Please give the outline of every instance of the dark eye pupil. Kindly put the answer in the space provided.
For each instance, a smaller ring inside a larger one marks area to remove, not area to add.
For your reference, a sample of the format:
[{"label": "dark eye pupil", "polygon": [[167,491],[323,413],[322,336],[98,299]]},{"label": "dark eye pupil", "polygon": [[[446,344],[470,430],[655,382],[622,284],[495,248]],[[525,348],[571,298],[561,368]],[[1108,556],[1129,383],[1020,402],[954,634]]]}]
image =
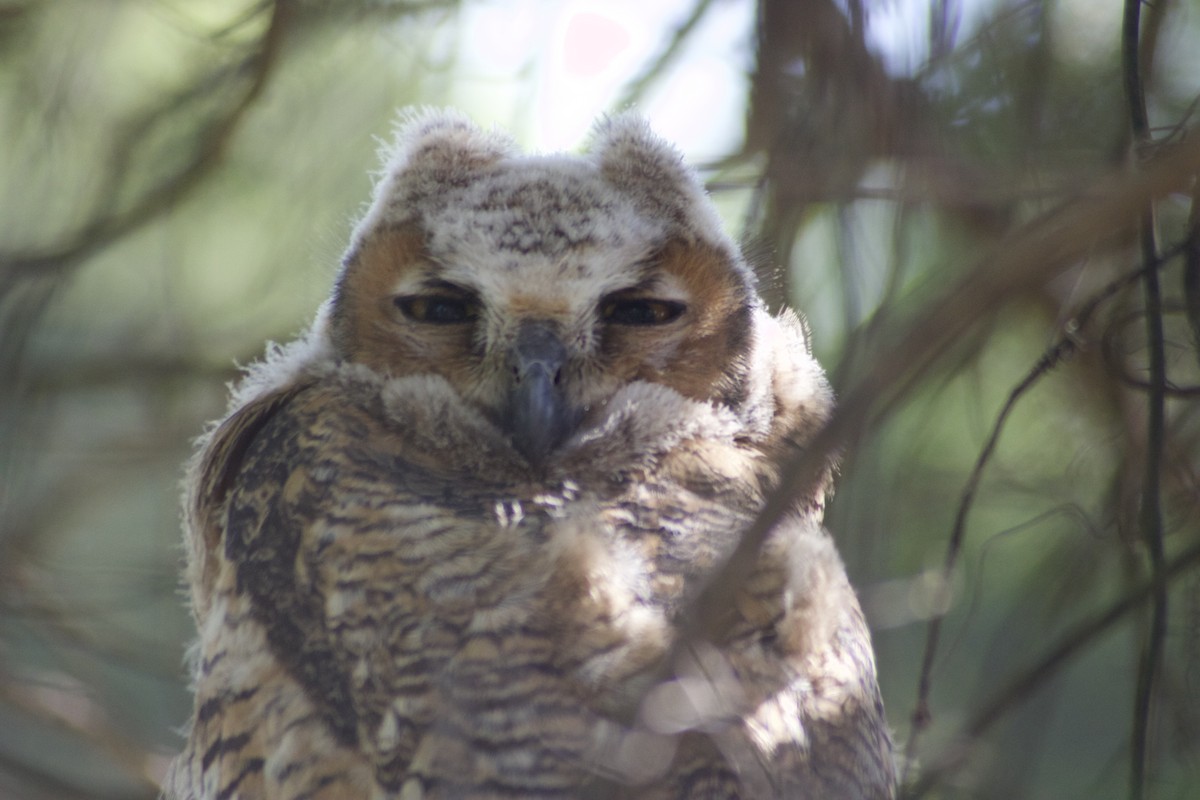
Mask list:
[{"label": "dark eye pupil", "polygon": [[642,326],[664,324],[672,321],[679,317],[685,309],[684,304],[672,301],[639,299],[609,300],[602,308],[602,317],[607,321],[619,324]]},{"label": "dark eye pupil", "polygon": [[474,304],[467,300],[448,296],[431,295],[397,297],[394,304],[408,317],[416,321],[438,324],[449,324],[467,322],[473,320],[476,314]]},{"label": "dark eye pupil", "polygon": [[426,305],[425,320],[433,322],[457,322],[466,320],[469,315],[467,305],[461,301],[451,300],[447,298],[431,298]]}]

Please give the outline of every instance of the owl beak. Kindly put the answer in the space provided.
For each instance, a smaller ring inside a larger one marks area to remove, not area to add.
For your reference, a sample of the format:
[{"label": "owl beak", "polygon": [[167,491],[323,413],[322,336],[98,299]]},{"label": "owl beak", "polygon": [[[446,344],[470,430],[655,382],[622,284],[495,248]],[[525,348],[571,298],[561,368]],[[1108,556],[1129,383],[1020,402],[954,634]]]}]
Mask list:
[{"label": "owl beak", "polygon": [[578,416],[569,406],[562,387],[562,371],[569,355],[554,325],[545,320],[523,322],[508,357],[511,376],[507,420],[515,447],[534,465],[542,464],[551,451],[565,439],[578,422]]}]

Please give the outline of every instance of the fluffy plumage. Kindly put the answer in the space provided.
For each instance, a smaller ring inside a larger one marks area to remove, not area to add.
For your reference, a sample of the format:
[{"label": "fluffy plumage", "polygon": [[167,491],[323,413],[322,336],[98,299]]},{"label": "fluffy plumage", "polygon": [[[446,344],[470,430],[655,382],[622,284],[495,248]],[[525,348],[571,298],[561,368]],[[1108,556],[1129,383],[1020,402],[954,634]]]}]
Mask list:
[{"label": "fluffy plumage", "polygon": [[647,798],[892,797],[893,766],[867,630],[833,544],[820,525],[826,481],[772,534],[750,579],[729,605],[735,621],[725,641],[702,643],[667,683],[651,685],[690,599],[733,546],[775,484],[778,460],[811,437],[830,412],[831,395],[795,315],[770,316],[757,298],[750,272],[722,228],[694,173],[635,116],[600,122],[587,155],[521,156],[509,140],[444,111],[407,117],[345,257],[334,293],[302,340],[270,350],[235,389],[228,416],[205,436],[190,473],[187,504],[188,577],[198,630],[195,713],[187,746],[173,767],[166,793],[175,798],[437,798],[626,796]]}]

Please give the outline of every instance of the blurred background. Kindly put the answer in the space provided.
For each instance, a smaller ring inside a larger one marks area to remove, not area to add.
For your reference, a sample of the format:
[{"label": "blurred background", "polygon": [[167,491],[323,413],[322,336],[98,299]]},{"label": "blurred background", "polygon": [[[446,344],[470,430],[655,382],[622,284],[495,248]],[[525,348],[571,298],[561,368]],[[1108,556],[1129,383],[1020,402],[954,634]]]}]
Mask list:
[{"label": "blurred background", "polygon": [[180,590],[179,482],[192,439],[224,409],[227,382],[271,340],[287,341],[306,326],[324,296],[400,106],[454,105],[537,151],[579,148],[596,115],[635,105],[701,169],[732,233],[746,242],[771,305],[792,304],[809,318],[817,351],[844,400],[842,478],[827,516],[873,627],[887,709],[905,765],[908,798],[1200,798],[1200,214],[1190,175],[1200,168],[1193,116],[1200,87],[1200,1],[1162,0],[1143,6],[1096,0],[0,0],[0,798],[152,798],[191,709],[183,657],[194,632]]}]

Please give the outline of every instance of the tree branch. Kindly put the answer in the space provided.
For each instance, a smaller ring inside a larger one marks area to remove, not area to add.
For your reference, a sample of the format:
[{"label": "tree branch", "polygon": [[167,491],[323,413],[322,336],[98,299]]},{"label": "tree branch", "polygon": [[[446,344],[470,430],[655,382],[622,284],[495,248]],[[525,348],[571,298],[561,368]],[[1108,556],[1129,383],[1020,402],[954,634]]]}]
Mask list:
[{"label": "tree branch", "polygon": [[967,761],[971,742],[979,737],[1009,710],[1028,698],[1084,650],[1132,612],[1136,610],[1158,593],[1168,589],[1171,581],[1200,565],[1200,544],[1195,544],[1168,562],[1160,574],[1115,602],[1104,610],[1074,627],[1040,658],[992,694],[972,716],[957,738],[966,742],[924,773],[921,778],[904,796],[905,800],[915,800],[925,795]]},{"label": "tree branch", "polygon": [[690,15],[678,26],[667,44],[655,59],[645,67],[643,71],[629,82],[615,105],[616,109],[621,110],[633,105],[639,101],[653,82],[659,78],[664,70],[677,58],[688,38],[702,20],[713,4],[713,0],[697,0]]},{"label": "tree branch", "polygon": [[[1064,332],[1042,355],[1022,380],[1013,388],[998,415],[961,493],[942,569],[941,596],[933,606],[937,608],[945,608],[952,576],[956,568],[966,532],[966,523],[985,468],[990,461],[1009,416],[1020,399],[1043,377],[1079,351],[1081,344],[1080,333],[1088,324],[1092,316],[1101,306],[1144,276],[1147,270],[1157,271],[1173,254],[1164,257],[1114,280],[1100,290],[1063,326]],[[905,749],[904,772],[901,783],[907,783],[909,770],[916,760],[919,737],[931,721],[929,699],[932,689],[932,674],[940,639],[944,615],[936,615],[930,619],[918,682],[917,696],[911,718],[911,729]]]},{"label": "tree branch", "polygon": [[[128,209],[115,212],[101,213],[66,243],[46,251],[27,253],[0,253],[0,298],[20,282],[67,271],[121,238],[163,215],[204,180],[223,156],[238,126],[266,85],[281,51],[285,29],[292,16],[296,0],[275,0],[269,25],[262,37],[257,52],[243,62],[240,69],[250,70],[250,82],[240,98],[198,138],[198,143],[190,159],[183,166],[146,192]],[[113,157],[118,164],[128,160],[127,151],[132,149],[127,140],[117,144]],[[141,122],[143,126],[153,123],[152,115]],[[118,169],[112,178],[119,179],[124,171]]]},{"label": "tree branch", "polygon": [[[1139,515],[1143,540],[1149,556],[1151,574],[1155,587],[1149,632],[1140,661],[1135,695],[1131,745],[1130,799],[1141,800],[1145,796],[1150,747],[1148,741],[1154,694],[1165,644],[1168,613],[1168,587],[1162,579],[1166,564],[1163,540],[1161,498],[1161,469],[1165,420],[1165,393],[1166,377],[1162,298],[1157,270],[1147,269],[1143,278],[1147,343],[1149,354],[1144,488]],[[1133,151],[1135,156],[1150,144],[1150,129],[1142,74],[1143,56],[1149,61],[1150,51],[1143,53],[1140,44],[1141,0],[1125,0],[1121,50],[1124,81],[1129,109]],[[1143,262],[1148,265],[1157,263],[1154,204],[1149,201],[1141,212],[1138,236]]]}]

